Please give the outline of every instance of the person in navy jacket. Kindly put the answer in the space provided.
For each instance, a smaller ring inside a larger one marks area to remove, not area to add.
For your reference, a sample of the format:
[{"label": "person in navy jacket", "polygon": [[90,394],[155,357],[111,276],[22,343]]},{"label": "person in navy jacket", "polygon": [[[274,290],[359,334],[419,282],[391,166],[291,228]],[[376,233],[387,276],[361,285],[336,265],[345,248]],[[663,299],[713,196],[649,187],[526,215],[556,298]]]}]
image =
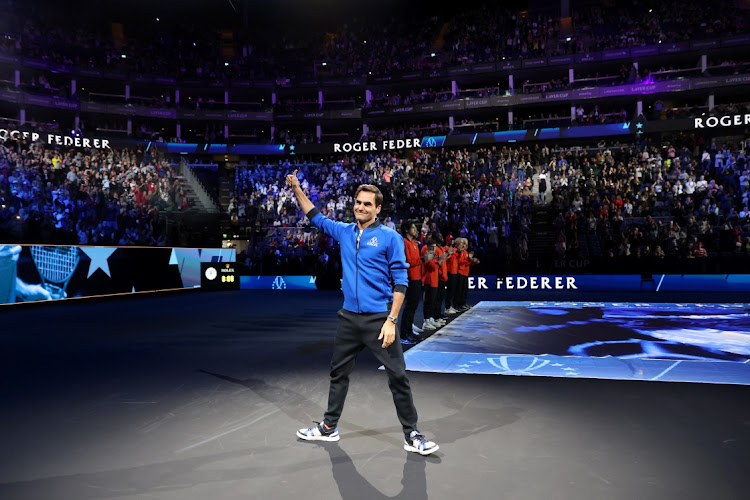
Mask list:
[{"label": "person in navy jacket", "polygon": [[354,212],[356,223],[335,222],[323,216],[302,190],[296,171],[286,177],[286,184],[292,188],[300,206],[310,221],[317,229],[340,242],[343,273],[342,288],[344,295],[344,306],[338,313],[339,320],[331,365],[328,407],[322,422],[311,428],[298,430],[297,436],[303,440],[336,441],[340,438],[337,425],[342,412],[349,385],[349,376],[362,349],[366,346],[385,367],[397,414],[405,436],[404,449],[424,455],[432,453],[438,449],[438,445],[426,439],[417,429],[417,414],[406,372],[402,347],[397,335],[396,325],[408,285],[407,270],[403,239],[397,232],[381,224],[377,217],[382,207],[383,195],[376,186],[366,184],[358,187],[355,196]]}]

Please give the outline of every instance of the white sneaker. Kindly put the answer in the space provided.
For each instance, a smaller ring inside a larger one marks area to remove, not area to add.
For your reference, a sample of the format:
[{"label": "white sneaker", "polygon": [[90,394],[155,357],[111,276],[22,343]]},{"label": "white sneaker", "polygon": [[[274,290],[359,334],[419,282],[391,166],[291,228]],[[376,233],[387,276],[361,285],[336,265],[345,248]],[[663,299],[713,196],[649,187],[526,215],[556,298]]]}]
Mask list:
[{"label": "white sneaker", "polygon": [[441,326],[445,326],[446,322],[447,321],[441,318],[432,318],[434,322],[435,322]]},{"label": "white sneaker", "polygon": [[446,308],[445,313],[450,315],[454,315],[458,313],[458,311],[452,307],[451,307],[447,309]]},{"label": "white sneaker", "polygon": [[330,430],[325,430],[322,423],[315,422],[319,425],[306,429],[301,429],[297,431],[297,437],[304,440],[321,441],[328,441],[330,442],[339,441],[340,437],[337,427]]},{"label": "white sneaker", "polygon": [[431,322],[428,319],[424,321],[422,329],[425,330],[434,330],[438,328]]},{"label": "white sneaker", "polygon": [[417,335],[422,333],[425,331],[413,324],[412,327],[412,332]]},{"label": "white sneaker", "polygon": [[409,438],[405,439],[404,449],[407,451],[418,453],[422,455],[428,455],[438,450],[439,446],[434,442],[427,439],[417,431],[411,431]]},{"label": "white sneaker", "polygon": [[434,329],[438,329],[441,328],[442,325],[441,325],[436,321],[432,318],[428,318],[427,321],[432,325]]}]

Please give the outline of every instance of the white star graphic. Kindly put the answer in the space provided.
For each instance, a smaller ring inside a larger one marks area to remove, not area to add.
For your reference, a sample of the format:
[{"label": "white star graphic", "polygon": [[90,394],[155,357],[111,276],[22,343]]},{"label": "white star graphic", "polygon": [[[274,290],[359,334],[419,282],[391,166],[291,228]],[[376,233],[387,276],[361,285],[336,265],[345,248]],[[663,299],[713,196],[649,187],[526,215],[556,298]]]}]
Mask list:
[{"label": "white star graphic", "polygon": [[110,271],[108,263],[108,259],[116,250],[116,248],[100,247],[81,247],[81,250],[91,259],[87,278],[91,276],[97,269],[100,269],[110,277],[111,277]]}]

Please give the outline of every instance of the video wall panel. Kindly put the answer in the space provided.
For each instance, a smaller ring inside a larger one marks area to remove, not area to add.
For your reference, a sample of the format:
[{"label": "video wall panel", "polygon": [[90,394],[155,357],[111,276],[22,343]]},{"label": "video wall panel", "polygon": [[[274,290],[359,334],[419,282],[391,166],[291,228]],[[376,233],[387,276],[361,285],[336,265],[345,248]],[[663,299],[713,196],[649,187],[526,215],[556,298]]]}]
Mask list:
[{"label": "video wall panel", "polygon": [[236,252],[232,249],[132,247],[56,246],[32,245],[0,245],[0,304],[52,300],[199,287],[201,283],[201,262],[236,262]]}]

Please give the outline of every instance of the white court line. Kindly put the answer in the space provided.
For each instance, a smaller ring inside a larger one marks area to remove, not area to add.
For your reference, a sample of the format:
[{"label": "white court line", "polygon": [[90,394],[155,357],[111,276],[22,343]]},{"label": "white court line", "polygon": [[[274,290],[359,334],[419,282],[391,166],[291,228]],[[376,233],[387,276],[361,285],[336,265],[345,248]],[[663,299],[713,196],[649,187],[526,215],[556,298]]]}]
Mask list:
[{"label": "white court line", "polygon": [[663,274],[660,280],[659,284],[656,289],[656,292],[658,292],[660,288],[665,277],[665,274]]},{"label": "white court line", "polygon": [[653,382],[653,380],[657,380],[675,367],[683,361],[676,361],[676,362],[659,374],[651,379]]},{"label": "white court line", "polygon": [[261,416],[247,423],[234,428],[217,435],[194,444],[176,451],[175,453],[181,453],[192,449],[212,441],[218,439],[231,433],[249,426],[254,424],[263,419],[281,410],[278,408],[272,411]]}]

